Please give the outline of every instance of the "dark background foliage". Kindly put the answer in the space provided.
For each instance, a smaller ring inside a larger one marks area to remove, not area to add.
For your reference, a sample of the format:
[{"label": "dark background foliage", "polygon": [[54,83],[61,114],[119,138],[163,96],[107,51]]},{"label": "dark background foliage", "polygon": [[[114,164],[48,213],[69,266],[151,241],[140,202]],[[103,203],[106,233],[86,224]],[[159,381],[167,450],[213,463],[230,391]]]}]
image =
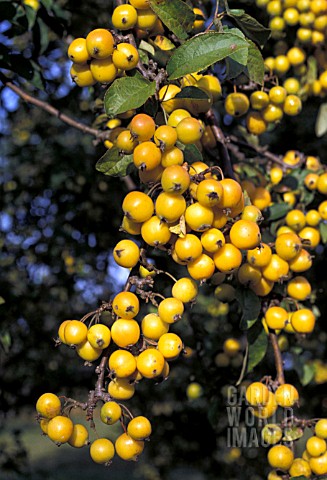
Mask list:
[{"label": "dark background foliage", "polygon": [[[95,163],[106,150],[101,143],[95,144],[93,138],[63,124],[56,118],[24,102],[4,86],[1,90],[0,222],[1,310],[0,336],[1,424],[8,425],[28,407],[28,422],[34,422],[34,404],[39,395],[47,391],[85,399],[94,379],[93,369],[84,367],[72,350],[62,347],[56,349],[54,339],[61,321],[70,318],[80,318],[116,293],[124,283],[124,276],[112,261],[111,251],[120,236],[121,202],[128,189],[121,179],[107,177],[95,170]],[[132,408],[151,417],[154,428],[153,440],[148,444],[145,460],[140,460],[137,470],[142,478],[174,478],[184,474],[191,478],[238,478],[242,467],[242,478],[264,478],[266,462],[264,449],[244,448],[241,455],[225,446],[228,426],[226,386],[237,382],[241,366],[217,369],[213,358],[221,350],[224,339],[232,335],[240,337],[238,307],[231,307],[228,317],[203,288],[198,304],[176,330],[196,353],[191,358],[175,361],[168,381],[158,385],[151,383],[141,384],[136,396],[131,402]],[[4,12],[1,28],[1,68],[27,91],[90,126],[98,110],[95,99],[105,93],[102,87],[87,90],[74,87],[69,77],[69,63],[66,57],[67,45],[72,38],[85,35],[95,27],[108,26],[113,2],[60,0],[43,2],[35,22],[31,16],[14,17],[8,2],[0,2],[0,12]],[[300,117],[283,121],[282,127],[262,137],[262,143],[269,143],[271,151],[279,153],[293,148],[325,160],[326,136],[317,140],[314,129],[319,100],[307,102]],[[314,335],[296,347],[304,350],[304,362],[326,356],[326,328],[322,322],[326,311],[325,286],[326,257],[321,249],[316,255],[314,269],[309,273],[317,286],[317,303],[322,315]],[[41,467],[31,473],[19,430],[19,426],[14,436],[14,450],[8,450],[4,441],[0,465],[6,478],[36,478]],[[306,418],[325,415],[327,406],[318,383],[311,381],[301,392],[301,412]],[[297,354],[286,357],[288,381],[299,384],[298,372],[303,366],[296,364]],[[268,372],[274,374],[273,356],[268,352],[267,360],[246,379],[259,378]],[[204,395],[196,401],[187,400],[186,387],[193,380],[203,385]],[[100,479],[111,473],[89,465],[91,474]],[[42,472],[42,478],[58,478],[54,464],[48,472]],[[158,263],[171,271],[174,267],[158,254]],[[131,476],[135,465],[120,466],[124,474]],[[251,9],[253,1],[241,4],[258,18],[258,10]],[[168,285],[159,279],[158,288],[163,289]],[[59,458],[54,447],[48,455]],[[70,455],[65,449],[59,456]],[[267,21],[263,15],[260,20],[266,25]],[[14,9],[21,3],[12,2]],[[41,438],[40,449],[46,440]]]}]

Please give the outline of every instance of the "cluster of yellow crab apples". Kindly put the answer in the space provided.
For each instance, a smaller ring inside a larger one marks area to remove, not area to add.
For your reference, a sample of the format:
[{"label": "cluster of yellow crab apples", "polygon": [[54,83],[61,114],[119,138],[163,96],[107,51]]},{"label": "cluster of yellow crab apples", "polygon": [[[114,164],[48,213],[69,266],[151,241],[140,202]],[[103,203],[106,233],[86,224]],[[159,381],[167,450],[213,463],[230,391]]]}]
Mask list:
[{"label": "cluster of yellow crab apples", "polygon": [[[143,450],[145,441],[151,434],[152,429],[151,424],[147,418],[142,416],[133,417],[128,419],[127,426],[124,426],[123,432],[116,438],[115,442],[103,437],[97,438],[90,443],[89,432],[85,425],[78,423],[73,423],[70,417],[65,414],[63,410],[63,406],[60,398],[54,394],[50,393],[44,393],[37,401],[36,408],[41,429],[51,440],[59,446],[63,444],[68,444],[75,448],[81,448],[89,445],[90,456],[95,463],[109,465],[115,454],[126,461],[136,460]],[[108,401],[103,403],[100,414],[101,420],[105,425],[113,425],[119,421],[123,422],[126,418],[124,415],[124,406],[115,401]]]},{"label": "cluster of yellow crab apples", "polygon": [[[323,418],[308,422],[307,426],[311,429],[310,434],[305,444],[305,449],[300,457],[295,457],[294,450],[283,443],[292,442],[292,439],[287,437],[287,431],[289,424],[266,423],[261,432],[262,438],[266,445],[271,447],[268,453],[268,463],[273,469],[268,475],[268,480],[282,480],[287,472],[291,478],[303,476],[310,479],[313,476],[325,475],[327,472],[327,419]],[[261,419],[267,419],[273,416],[279,407],[289,409],[299,404],[299,395],[297,389],[291,384],[280,384],[274,391],[264,383],[260,382],[253,382],[248,387],[246,391],[246,398],[247,402],[251,407],[254,415]],[[301,433],[295,440],[302,436],[302,430]]]},{"label": "cluster of yellow crab apples", "polygon": [[73,40],[68,49],[68,55],[73,63],[70,70],[71,77],[76,84],[81,87],[93,86],[96,82],[109,84],[116,78],[119,73],[135,68],[139,60],[139,55],[137,49],[129,43],[123,42],[116,44],[113,36],[108,29],[98,28],[90,32],[86,38],[77,38]]}]

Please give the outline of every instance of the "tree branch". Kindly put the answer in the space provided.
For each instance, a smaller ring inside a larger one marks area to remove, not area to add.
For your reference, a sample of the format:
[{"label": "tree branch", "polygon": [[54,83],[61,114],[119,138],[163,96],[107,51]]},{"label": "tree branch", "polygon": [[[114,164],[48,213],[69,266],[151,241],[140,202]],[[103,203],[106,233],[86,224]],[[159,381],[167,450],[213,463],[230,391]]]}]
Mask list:
[{"label": "tree branch", "polygon": [[206,114],[206,118],[208,122],[212,129],[215,138],[217,142],[219,153],[223,164],[222,168],[225,175],[230,178],[235,179],[235,175],[233,170],[231,161],[230,156],[228,151],[226,138],[220,127],[218,127],[216,119],[214,113],[211,108]]},{"label": "tree branch", "polygon": [[102,141],[108,138],[108,132],[93,128],[75,120],[67,115],[62,113],[57,109],[46,102],[36,98],[28,94],[9,80],[9,79],[0,72],[0,79],[3,84],[17,94],[21,98],[26,102],[36,106],[41,109],[45,111],[51,115],[56,117],[63,122],[75,128],[80,130],[84,133],[89,134],[93,136]]},{"label": "tree branch", "polygon": [[285,383],[284,371],[283,366],[283,361],[280,349],[278,343],[277,335],[274,333],[270,332],[269,335],[269,339],[273,349],[274,356],[277,375],[276,377],[276,381],[281,385]]},{"label": "tree branch", "polygon": [[256,146],[248,143],[244,141],[233,135],[229,135],[226,139],[227,148],[235,153],[235,146],[246,148],[253,151],[258,155],[268,160],[281,166],[285,170],[290,169],[294,169],[298,168],[304,163],[305,159],[304,155],[299,152],[299,161],[294,165],[290,165],[285,163],[283,159],[283,155],[277,155],[267,150],[267,147],[263,146]]}]

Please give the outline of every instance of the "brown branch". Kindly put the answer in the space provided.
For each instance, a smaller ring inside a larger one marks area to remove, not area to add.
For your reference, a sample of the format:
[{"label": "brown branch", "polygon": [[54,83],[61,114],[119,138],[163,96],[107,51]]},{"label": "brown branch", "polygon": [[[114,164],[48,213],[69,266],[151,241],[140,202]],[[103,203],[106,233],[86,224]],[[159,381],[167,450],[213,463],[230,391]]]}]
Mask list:
[{"label": "brown branch", "polygon": [[36,98],[28,94],[19,87],[13,83],[6,77],[0,72],[0,79],[3,84],[17,94],[21,98],[26,102],[36,106],[41,109],[45,111],[51,115],[56,117],[63,122],[75,128],[80,130],[84,133],[89,134],[95,137],[100,140],[104,140],[108,137],[108,133],[88,126],[82,123],[77,121],[65,114],[64,114],[57,109],[46,102]]},{"label": "brown branch", "polygon": [[284,371],[283,366],[283,361],[280,349],[278,343],[277,335],[274,333],[270,332],[269,335],[269,339],[273,349],[274,356],[277,375],[276,377],[276,381],[281,385],[285,383]]},{"label": "brown branch", "polygon": [[227,141],[225,136],[221,129],[217,124],[216,118],[212,109],[210,109],[206,114],[206,118],[208,122],[211,127],[213,134],[217,142],[220,157],[223,163],[223,170],[225,175],[230,178],[235,179],[235,175],[233,170],[231,161],[227,146]]},{"label": "brown branch", "polygon": [[227,148],[235,153],[235,146],[242,147],[246,148],[254,152],[258,155],[268,160],[281,166],[284,170],[291,169],[295,169],[302,165],[305,161],[305,157],[299,153],[300,158],[296,165],[290,165],[286,164],[283,160],[283,155],[277,155],[267,150],[267,147],[263,146],[256,146],[248,143],[244,141],[233,135],[231,135],[226,138]]}]

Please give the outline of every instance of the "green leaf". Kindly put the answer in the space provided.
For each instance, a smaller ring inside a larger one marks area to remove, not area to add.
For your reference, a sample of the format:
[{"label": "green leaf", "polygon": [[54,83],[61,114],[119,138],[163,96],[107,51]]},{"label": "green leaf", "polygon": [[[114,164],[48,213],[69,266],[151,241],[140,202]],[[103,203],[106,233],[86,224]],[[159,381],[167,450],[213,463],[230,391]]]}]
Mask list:
[{"label": "green leaf", "polygon": [[65,21],[67,21],[69,20],[71,16],[71,11],[70,13],[67,9],[61,8],[61,7],[58,2],[52,2],[52,6],[51,8],[55,15],[57,17]]},{"label": "green leaf", "polygon": [[[231,60],[243,66],[246,66],[248,58],[248,49],[242,49],[238,51],[229,56],[226,60]],[[237,28],[226,28],[225,32],[230,34],[234,34],[238,36],[243,39],[245,39],[245,36],[241,30]]]},{"label": "green leaf", "polygon": [[[294,476],[290,477],[290,479],[288,480],[307,480],[308,477],[304,476],[305,475],[301,475],[299,476]],[[326,480],[327,477],[325,476],[319,476],[320,480]]]},{"label": "green leaf", "polygon": [[312,84],[316,79],[317,81],[318,73],[318,67],[316,58],[312,56],[309,56],[307,60],[307,66],[306,83]]},{"label": "green leaf", "polygon": [[118,114],[123,113],[131,109],[135,109],[144,105],[148,98],[155,94],[156,88],[156,82],[150,82],[139,75],[135,75],[134,77],[124,77],[115,80],[106,92],[104,99],[105,110],[108,116],[112,118]]},{"label": "green leaf", "polygon": [[276,220],[281,218],[285,216],[292,208],[289,203],[282,202],[280,203],[276,203],[267,208],[265,212],[265,219],[267,219],[270,221]]},{"label": "green leaf", "polygon": [[186,40],[188,37],[188,32],[191,31],[195,16],[192,9],[186,3],[181,0],[149,0],[150,6],[167,28],[176,35],[176,37],[182,40]]},{"label": "green leaf", "polygon": [[327,242],[327,224],[323,222],[319,224],[319,229],[321,236],[321,240],[323,244],[326,244]]},{"label": "green leaf", "polygon": [[303,364],[303,371],[300,381],[301,379],[301,384],[304,386],[308,385],[314,377],[315,373],[315,369],[314,365]]},{"label": "green leaf", "polygon": [[190,164],[195,163],[193,162],[203,161],[203,158],[201,153],[197,146],[192,144],[190,144],[185,146],[184,151],[184,158],[187,163]]},{"label": "green leaf", "polygon": [[294,369],[296,372],[302,385],[305,386],[309,384],[314,377],[315,371],[315,369],[314,365],[307,364],[307,361],[301,355],[297,354],[292,350],[292,357],[294,365]]},{"label": "green leaf", "polygon": [[41,90],[44,90],[43,78],[41,75],[41,70],[39,66],[33,61],[31,61],[31,63],[33,67],[33,75],[30,81],[35,87]]},{"label": "green leaf", "polygon": [[248,352],[247,373],[251,372],[261,361],[265,357],[268,345],[268,337],[266,331],[265,331],[261,322],[257,322],[253,327],[249,329],[247,333],[248,345]]},{"label": "green leaf", "polygon": [[265,66],[264,68],[264,61],[261,53],[258,47],[252,41],[248,40],[249,45],[248,56],[247,66],[248,74],[250,80],[261,85],[263,84]]},{"label": "green leaf", "polygon": [[246,66],[243,65],[237,62],[230,57],[226,59],[226,79],[229,80],[234,79],[240,75],[246,72]]},{"label": "green leaf", "polygon": [[215,32],[211,31],[206,33],[200,34],[187,41],[174,51],[167,65],[167,72],[170,76],[170,80],[176,79],[193,72],[197,72],[207,68],[217,62],[226,58],[242,49],[248,49],[249,46],[246,40],[235,34]]},{"label": "green leaf", "polygon": [[3,305],[5,302],[4,298],[1,296],[0,297],[0,305]]},{"label": "green leaf", "polygon": [[48,11],[49,8],[50,10],[53,5],[53,0],[41,0],[41,2]]},{"label": "green leaf", "polygon": [[323,103],[325,104],[321,104],[318,112],[316,121],[315,126],[315,132],[317,137],[321,137],[326,134],[327,130],[327,103]]},{"label": "green leaf", "polygon": [[147,53],[143,50],[139,49],[138,54],[139,52],[139,58],[141,62],[145,65],[148,65],[149,61],[149,58]]},{"label": "green leaf", "polygon": [[189,86],[184,88],[174,97],[177,98],[187,99],[206,100],[206,102],[209,98],[208,94],[203,90],[199,88],[193,86]]},{"label": "green leaf", "polygon": [[33,27],[35,23],[37,15],[37,11],[31,7],[27,5],[25,5],[25,10],[28,23],[28,30],[31,30]]},{"label": "green leaf", "polygon": [[300,439],[303,435],[304,432],[303,431],[301,428],[294,426],[292,427],[291,427],[284,429],[284,435],[282,439],[284,441],[291,442]]},{"label": "green leaf", "polygon": [[257,44],[261,47],[263,47],[267,41],[270,36],[271,31],[258,22],[257,20],[249,15],[243,10],[235,10],[231,9],[227,14],[229,16],[233,23],[237,25],[248,38]]},{"label": "green leaf", "polygon": [[4,331],[0,332],[0,343],[2,347],[6,354],[8,353],[12,344],[12,341],[10,333],[7,331]]},{"label": "green leaf", "polygon": [[132,164],[133,160],[133,155],[120,155],[118,147],[114,147],[109,150],[100,158],[96,164],[96,169],[106,175],[122,177],[127,175],[127,171],[128,167]]},{"label": "green leaf", "polygon": [[236,298],[240,305],[242,311],[242,315],[240,323],[240,327],[242,330],[246,330],[252,327],[256,322],[258,318],[261,308],[261,302],[259,298],[252,290],[244,288],[239,288],[236,292]]},{"label": "green leaf", "polygon": [[153,56],[155,55],[155,50],[153,46],[147,42],[143,40],[142,39],[139,45],[139,49],[144,51],[148,53]]},{"label": "green leaf", "polygon": [[40,49],[40,54],[43,54],[47,48],[49,43],[49,30],[47,26],[41,18],[38,18],[37,21]]}]

